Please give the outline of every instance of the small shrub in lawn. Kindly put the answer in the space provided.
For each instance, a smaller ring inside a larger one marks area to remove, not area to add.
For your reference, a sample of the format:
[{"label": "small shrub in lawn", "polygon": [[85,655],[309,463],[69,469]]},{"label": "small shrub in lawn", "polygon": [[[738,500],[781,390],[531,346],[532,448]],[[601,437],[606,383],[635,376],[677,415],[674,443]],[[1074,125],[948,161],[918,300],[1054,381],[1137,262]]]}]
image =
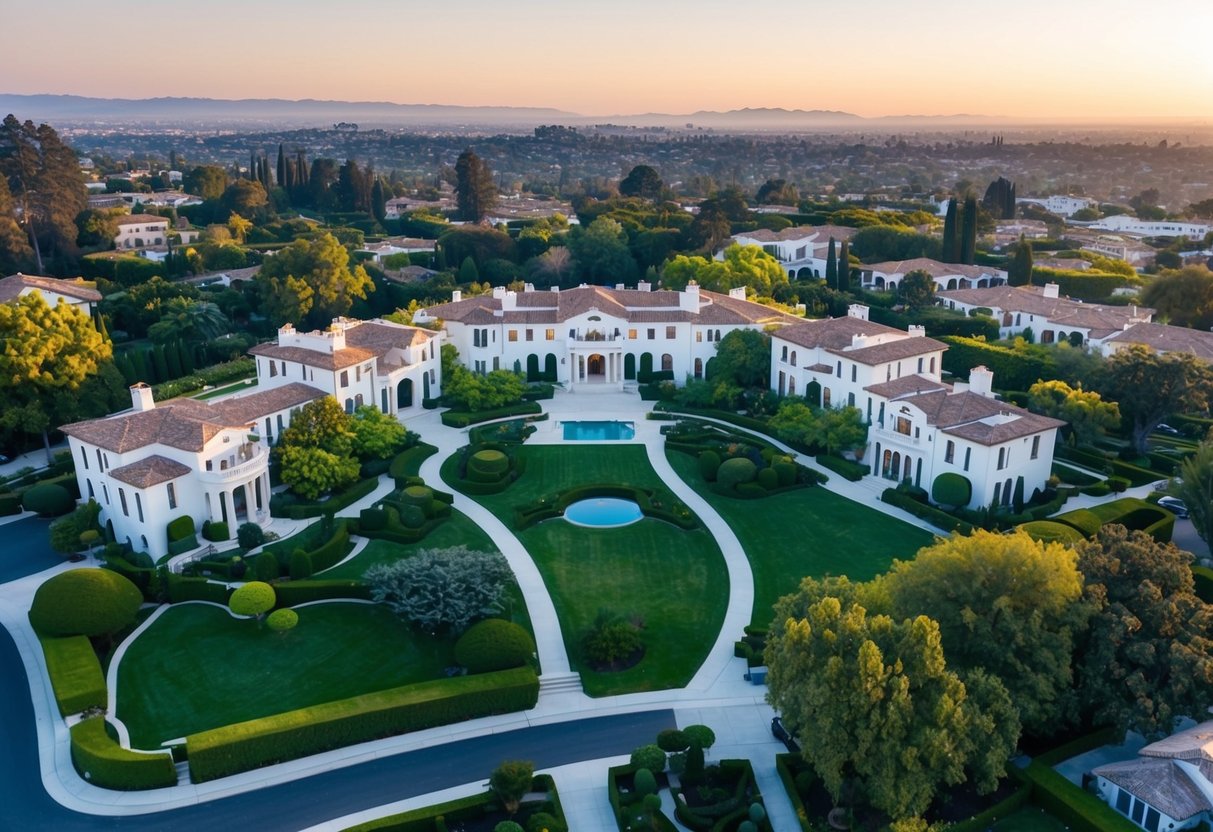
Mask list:
[{"label": "small shrub in lawn", "polygon": [[731,489],[741,484],[753,481],[757,474],[758,469],[754,462],[744,457],[739,457],[723,461],[717,473],[717,482],[723,487]]},{"label": "small shrub in lawn", "polygon": [[657,745],[664,751],[669,752],[678,752],[685,751],[691,744],[684,731],[676,729],[665,729],[658,734],[656,740]]},{"label": "small shrub in lawn", "polygon": [[237,530],[237,539],[240,546],[245,549],[252,549],[264,543],[265,537],[264,532],[260,526],[252,522],[247,522],[240,525]]},{"label": "small shrub in lawn", "polygon": [[691,743],[692,747],[696,747],[706,750],[711,748],[717,740],[713,730],[709,726],[698,724],[685,727],[683,731]]},{"label": "small shrub in lawn", "polygon": [[267,618],[266,624],[272,631],[283,633],[292,629],[298,624],[298,615],[294,610],[288,609],[279,609],[271,613]]},{"label": "small shrub in lawn", "polygon": [[582,640],[582,648],[587,660],[598,666],[609,666],[627,659],[643,649],[643,642],[639,628],[629,621],[605,611],[600,612],[594,624]]},{"label": "small shrub in lawn", "polygon": [[44,483],[30,488],[23,494],[22,505],[26,510],[35,512],[42,517],[58,517],[69,513],[75,506],[75,501],[68,490],[60,485],[52,483]]},{"label": "small shrub in lawn", "polygon": [[74,569],[57,575],[42,583],[35,593],[29,614],[31,624],[39,634],[51,636],[69,636],[82,635],[92,637],[107,636],[124,628],[132,623],[143,601],[143,593],[130,580],[110,569]]},{"label": "small shrub in lawn", "polygon": [[657,791],[657,784],[656,779],[652,771],[647,768],[643,767],[636,770],[634,774],[634,791],[642,796],[646,795],[653,794]]},{"label": "small shrub in lawn", "polygon": [[709,450],[700,453],[698,459],[701,476],[707,481],[711,482],[716,481],[718,469],[721,467],[721,458],[717,452]]},{"label": "small shrub in lawn", "polygon": [[263,553],[256,557],[254,563],[254,574],[257,579],[268,583],[273,581],[280,577],[280,571],[278,562],[272,553]]},{"label": "small shrub in lawn", "polygon": [[758,471],[757,476],[757,484],[767,491],[776,490],[779,486],[778,474],[771,468],[765,468]]},{"label": "small shrub in lawn", "polygon": [[500,619],[486,619],[471,626],[457,641],[454,649],[455,659],[471,673],[481,673],[524,666],[534,655],[536,648],[533,640],[524,628],[512,622]]},{"label": "small shrub in lawn", "polygon": [[500,800],[509,814],[516,813],[522,798],[531,788],[534,776],[534,764],[528,761],[505,761],[491,773],[489,787]]},{"label": "small shrub in lawn", "polygon": [[267,583],[259,581],[251,581],[241,586],[234,591],[228,603],[229,607],[234,614],[259,618],[272,609],[276,602],[276,595],[272,586]]},{"label": "small shrub in lawn", "polygon": [[313,569],[310,556],[304,549],[295,549],[292,553],[290,558],[289,573],[292,580],[302,580],[310,577],[313,573]]},{"label": "small shrub in lawn", "polygon": [[647,770],[650,774],[664,771],[666,764],[666,753],[655,744],[648,744],[635,749],[630,755],[630,764],[641,770]]}]

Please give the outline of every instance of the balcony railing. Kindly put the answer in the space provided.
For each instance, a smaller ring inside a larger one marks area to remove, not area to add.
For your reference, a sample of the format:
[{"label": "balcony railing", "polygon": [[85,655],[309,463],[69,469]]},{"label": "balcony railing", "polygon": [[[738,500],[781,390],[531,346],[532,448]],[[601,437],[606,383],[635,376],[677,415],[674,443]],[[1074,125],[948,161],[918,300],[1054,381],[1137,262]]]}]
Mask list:
[{"label": "balcony railing", "polygon": [[872,430],[874,437],[885,441],[892,441],[907,445],[918,446],[921,442],[920,438],[908,434],[904,434],[896,431],[886,429],[873,425]]},{"label": "balcony railing", "polygon": [[247,443],[237,452],[234,464],[229,463],[226,468],[222,467],[223,463],[228,461],[227,456],[215,458],[212,462],[212,469],[199,471],[199,477],[202,481],[217,482],[226,482],[249,477],[259,468],[264,466],[268,456],[265,447],[259,443]]},{"label": "balcony railing", "polygon": [[591,332],[581,333],[574,336],[573,340],[577,342],[612,342],[618,340],[623,340],[623,336],[611,334]]}]

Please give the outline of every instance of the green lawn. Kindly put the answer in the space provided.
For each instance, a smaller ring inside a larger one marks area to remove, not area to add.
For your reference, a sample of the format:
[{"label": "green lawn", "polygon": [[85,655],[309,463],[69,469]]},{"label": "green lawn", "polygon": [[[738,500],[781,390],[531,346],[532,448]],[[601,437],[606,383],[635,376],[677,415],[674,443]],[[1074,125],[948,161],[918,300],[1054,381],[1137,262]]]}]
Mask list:
[{"label": "green lawn", "polygon": [[855,580],[866,580],[885,571],[894,558],[912,558],[919,548],[931,544],[934,535],[819,487],[805,488],[756,500],[733,499],[712,493],[700,476],[696,458],[678,451],[667,451],[667,457],[677,473],[714,507],[738,537],[750,560],[755,582],[754,623],[768,625],[772,606],[778,598],[795,590],[801,578],[846,575]]},{"label": "green lawn", "polygon": [[335,602],[298,608],[299,625],[282,636],[251,620],[235,620],[223,608],[191,604],[172,606],[129,646],[118,671],[117,716],[128,726],[133,748],[157,749],[163,741],[208,729],[365,693],[442,677],[443,668],[454,664],[452,641],[417,635],[385,607],[347,602]]},{"label": "green lawn", "polygon": [[1038,807],[1031,805],[1026,805],[996,823],[992,828],[996,832],[1065,832],[1068,827],[1059,820]]},{"label": "green lawn", "polygon": [[201,400],[206,400],[236,392],[251,391],[255,389],[257,385],[257,380],[254,376],[254,378],[243,380],[196,394],[193,398]]},{"label": "green lawn", "polygon": [[[597,696],[684,686],[691,679],[717,637],[729,596],[727,571],[718,547],[706,531],[687,532],[651,518],[621,529],[595,530],[576,527],[556,518],[517,533],[537,564],[554,601],[572,664],[581,671],[584,691]],[[617,483],[650,488],[663,486],[641,446],[575,445],[524,446],[520,451],[526,458],[525,474],[502,494],[475,497],[513,529],[514,508],[582,483]],[[602,607],[644,621],[647,653],[637,666],[617,673],[598,673],[581,666],[580,638]]]}]

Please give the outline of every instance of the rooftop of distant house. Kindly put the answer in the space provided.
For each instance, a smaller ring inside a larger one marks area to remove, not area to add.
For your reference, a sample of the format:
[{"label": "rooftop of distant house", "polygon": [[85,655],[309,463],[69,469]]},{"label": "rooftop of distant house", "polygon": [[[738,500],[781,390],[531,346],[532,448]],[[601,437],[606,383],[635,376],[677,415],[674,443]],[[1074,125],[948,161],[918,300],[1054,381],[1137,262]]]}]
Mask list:
[{"label": "rooftop of distant house", "polygon": [[18,273],[0,279],[0,302],[13,302],[29,289],[51,292],[89,302],[99,302],[102,296],[91,286],[84,283],[82,279],[69,280]]}]

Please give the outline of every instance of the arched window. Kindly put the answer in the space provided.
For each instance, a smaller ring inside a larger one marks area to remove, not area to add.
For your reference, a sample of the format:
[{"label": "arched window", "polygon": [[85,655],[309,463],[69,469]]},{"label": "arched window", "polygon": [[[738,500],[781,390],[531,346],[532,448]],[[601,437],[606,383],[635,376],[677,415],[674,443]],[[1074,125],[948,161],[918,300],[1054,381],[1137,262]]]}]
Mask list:
[{"label": "arched window", "polygon": [[823,388],[822,395],[822,405],[825,409],[831,407],[831,388]]},{"label": "arched window", "polygon": [[791,360],[790,362],[793,367],[797,366],[797,356],[796,351],[792,351],[791,356]]},{"label": "arched window", "polygon": [[673,371],[673,359],[671,354],[663,354],[661,360],[661,367],[662,371]]},{"label": "arched window", "polygon": [[794,376],[790,376],[788,380],[788,395],[794,396],[796,393],[796,380]]},{"label": "arched window", "polygon": [[954,462],[955,448],[955,444],[952,440],[948,440],[946,444],[945,457],[945,462],[950,464]]},{"label": "arched window", "polygon": [[936,372],[936,361],[935,357],[932,357],[929,363],[930,371],[932,374]]},{"label": "arched window", "polygon": [[351,398],[346,398],[344,407],[347,414],[352,414],[354,409],[354,400]]},{"label": "arched window", "polygon": [[788,347],[785,345],[782,347],[781,360],[787,363],[789,355]]},{"label": "arched window", "polygon": [[703,378],[703,363],[701,358],[696,358],[694,362],[694,377],[698,379]]},{"label": "arched window", "polygon": [[364,402],[364,398],[362,394],[357,394],[355,397],[355,407],[361,407]]}]

